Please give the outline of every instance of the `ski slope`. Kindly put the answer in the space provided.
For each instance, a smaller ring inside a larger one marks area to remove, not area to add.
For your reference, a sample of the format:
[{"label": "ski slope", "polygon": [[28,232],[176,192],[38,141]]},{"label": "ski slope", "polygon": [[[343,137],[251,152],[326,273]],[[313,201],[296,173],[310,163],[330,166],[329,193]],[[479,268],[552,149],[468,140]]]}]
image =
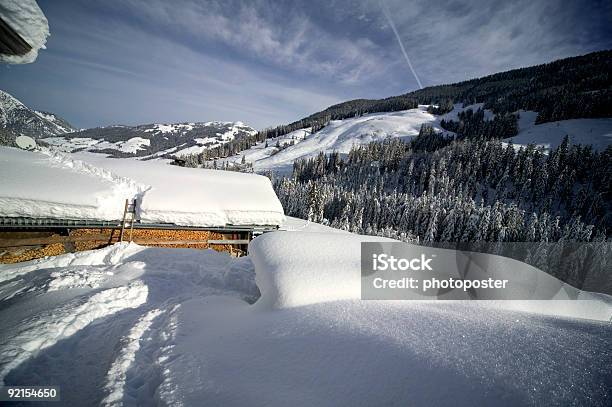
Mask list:
[{"label": "ski slope", "polygon": [[539,124],[535,124],[537,112],[529,111],[520,111],[519,123],[519,132],[517,136],[507,139],[512,141],[516,145],[521,145],[534,144],[546,150],[550,150],[559,146],[567,134],[571,144],[577,144],[592,145],[595,150],[603,150],[612,144],[612,118],[590,119],[573,119]]},{"label": "ski slope", "polygon": [[[245,162],[253,164],[253,168],[259,172],[271,170],[282,173],[291,172],[294,160],[313,157],[322,152],[328,154],[335,151],[346,155],[353,146],[365,144],[391,137],[396,137],[408,140],[417,135],[423,124],[428,124],[438,131],[451,135],[454,134],[441,128],[441,120],[458,120],[459,113],[470,109],[474,111],[483,108],[483,103],[469,105],[456,104],[451,112],[438,116],[427,113],[427,105],[420,105],[418,108],[397,112],[367,114],[360,117],[331,121],[326,127],[313,134],[310,129],[300,129],[283,136],[272,138],[232,157],[219,159],[218,162],[237,163]],[[515,137],[507,139],[517,145],[535,144],[545,149],[554,148],[560,144],[567,133],[571,142],[591,145],[597,150],[602,150],[612,143],[612,118],[596,119],[574,119],[535,125],[537,112],[519,111],[519,134]],[[485,120],[492,120],[495,114],[490,110],[484,109]]]},{"label": "ski slope", "polygon": [[[380,141],[390,137],[399,137],[408,139],[418,134],[422,124],[429,123],[441,131],[435,116],[426,112],[427,105],[418,108],[399,112],[366,114],[360,117],[331,121],[328,126],[313,134],[307,129],[298,130],[283,136],[268,140],[268,147],[261,143],[248,150],[237,155],[220,161],[241,162],[243,155],[246,162],[252,163],[256,171],[272,170],[282,172],[291,171],[293,163],[296,159],[313,157],[322,152],[327,154],[336,151],[342,154],[347,154],[354,145],[365,144],[375,141]],[[286,147],[279,150],[276,146],[277,142]]]},{"label": "ski slope", "polygon": [[63,405],[135,405],[313,406],[429,405],[450,406],[581,405],[608,406],[612,398],[609,382],[612,353],[610,349],[612,302],[608,296],[581,295],[586,301],[503,302],[359,301],[355,288],[360,276],[360,242],[374,238],[343,233],[323,232],[326,228],[310,225],[300,232],[273,232],[255,239],[250,248],[251,257],[236,258],[209,250],[150,248],[124,243],[97,250],[53,257],[16,265],[0,265],[0,317],[0,381],[7,385],[61,385]]}]

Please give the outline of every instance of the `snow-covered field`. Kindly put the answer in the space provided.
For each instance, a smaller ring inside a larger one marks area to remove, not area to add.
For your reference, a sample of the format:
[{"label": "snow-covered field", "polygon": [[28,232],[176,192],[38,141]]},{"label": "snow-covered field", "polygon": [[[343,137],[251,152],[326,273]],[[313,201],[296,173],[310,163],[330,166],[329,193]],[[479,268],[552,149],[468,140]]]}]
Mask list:
[{"label": "snow-covered field", "polygon": [[[245,161],[251,163],[256,171],[274,170],[280,172],[290,172],[294,161],[301,158],[313,157],[322,152],[327,154],[336,151],[342,154],[347,154],[353,146],[383,140],[388,137],[400,137],[406,139],[418,135],[421,125],[425,123],[430,123],[438,130],[443,131],[439,126],[439,118],[426,112],[427,106],[423,105],[416,109],[387,113],[377,113],[367,114],[360,117],[331,121],[328,126],[313,134],[309,129],[303,129],[292,132],[284,136],[269,139],[265,148],[265,143],[261,143],[235,156],[219,160],[237,163],[241,162],[244,156]],[[276,147],[277,143],[284,147],[280,150]]]},{"label": "snow-covered field", "polygon": [[[208,122],[195,122],[164,124],[157,123],[134,126],[116,125],[85,130],[65,135],[59,132],[57,136],[43,138],[44,142],[63,152],[73,152],[80,151],[113,153],[132,154],[142,159],[167,154],[176,157],[201,153],[205,150],[220,146],[237,138],[255,134],[257,131],[241,122],[227,122],[212,121]],[[142,150],[151,154],[143,155]]]},{"label": "snow-covered field", "polygon": [[268,178],[254,174],[183,168],[168,165],[163,161],[144,162],[126,159],[110,159],[98,154],[85,153],[70,155],[54,152],[28,152],[12,148],[0,147],[0,216],[16,216],[80,219],[117,220],[122,218],[125,199],[138,199],[138,218],[144,223],[173,223],[182,225],[201,226],[248,225],[280,225],[284,218],[283,210]]},{"label": "snow-covered field", "polygon": [[360,241],[373,239],[344,233],[320,233],[326,228],[290,219],[301,232],[271,232],[252,241],[249,257],[236,259],[210,250],[148,248],[125,243],[94,251],[71,254],[0,268],[0,379],[7,385],[59,384],[64,405],[213,405],[236,406],[440,405],[457,406],[488,405],[609,405],[612,400],[611,298],[593,296],[591,301],[550,302],[547,306],[517,300],[504,303],[398,301],[359,301],[358,294]]},{"label": "snow-covered field", "polygon": [[145,147],[150,145],[150,140],[139,137],[134,137],[124,141],[114,142],[110,142],[102,140],[97,140],[90,138],[69,138],[59,136],[55,137],[45,138],[44,141],[51,146],[60,151],[67,152],[71,152],[80,149],[85,149],[90,151],[103,150],[116,150],[121,152],[134,154]]},{"label": "snow-covered field", "polygon": [[547,150],[553,149],[560,145],[567,134],[572,144],[579,144],[592,145],[595,150],[603,150],[612,143],[612,118],[590,119],[576,119],[559,121],[540,124],[536,125],[535,122],[537,116],[537,112],[527,111],[520,111],[519,126],[519,135],[509,139],[516,145],[520,145],[535,144]]}]

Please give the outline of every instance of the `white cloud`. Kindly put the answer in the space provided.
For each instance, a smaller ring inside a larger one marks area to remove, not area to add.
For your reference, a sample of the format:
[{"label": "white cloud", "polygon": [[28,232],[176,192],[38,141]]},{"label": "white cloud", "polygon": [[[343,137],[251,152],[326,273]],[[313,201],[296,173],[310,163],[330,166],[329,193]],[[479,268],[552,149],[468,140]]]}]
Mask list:
[{"label": "white cloud", "polygon": [[375,75],[380,75],[386,65],[377,63],[384,59],[384,52],[365,36],[357,36],[353,33],[344,37],[333,34],[319,25],[313,23],[309,17],[301,11],[284,8],[275,9],[276,3],[248,2],[239,2],[228,8],[224,3],[208,2],[204,4],[190,1],[178,2],[169,2],[161,0],[149,0],[145,6],[139,1],[134,0],[127,2],[121,2],[121,7],[129,6],[133,14],[154,26],[160,25],[204,44],[221,44],[233,52],[242,53],[263,63],[293,71],[333,78],[342,82],[351,83]]}]

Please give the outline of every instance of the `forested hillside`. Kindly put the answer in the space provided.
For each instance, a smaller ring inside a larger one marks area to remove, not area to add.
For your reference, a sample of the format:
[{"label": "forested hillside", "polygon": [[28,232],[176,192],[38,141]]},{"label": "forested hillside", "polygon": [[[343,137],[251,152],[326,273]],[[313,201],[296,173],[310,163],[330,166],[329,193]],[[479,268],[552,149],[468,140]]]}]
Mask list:
[{"label": "forested hillside", "polygon": [[[431,105],[429,112],[438,115],[449,112],[455,103],[471,104],[484,103],[483,108],[492,110],[500,121],[490,126],[486,126],[484,118],[480,119],[477,114],[469,118],[474,124],[468,132],[458,132],[469,135],[485,127],[488,135],[493,138],[509,137],[516,133],[516,118],[514,113],[521,109],[539,112],[535,123],[539,123],[578,118],[594,118],[609,117],[612,110],[612,51],[608,50],[555,61],[547,64],[513,70],[453,84],[433,86],[401,95],[378,100],[358,99],[341,103],[289,124],[261,130],[257,134],[233,141],[190,158],[189,162],[202,164],[207,160],[236,154],[270,138],[282,136],[298,129],[311,128],[314,133],[326,126],[330,120],[339,120],[376,112],[392,112],[416,108],[420,104]],[[456,131],[459,124],[447,123],[449,130]]]},{"label": "forested hillside", "polygon": [[452,109],[452,102],[465,104],[484,103],[484,108],[490,109],[497,114],[510,113],[521,109],[539,112],[537,123],[576,118],[608,117],[612,109],[612,51],[608,50],[555,61],[547,64],[513,70],[453,84],[434,86],[397,96],[379,100],[358,99],[338,104],[285,126],[281,126],[260,132],[268,137],[274,137],[301,128],[314,126],[319,128],[331,120],[341,119],[367,113],[404,110],[416,107],[418,103],[446,106],[432,113],[440,114]]},{"label": "forested hillside", "polygon": [[[612,146],[602,152],[595,152],[588,146],[570,145],[566,139],[557,149],[547,155],[531,146],[519,149],[499,141],[480,138],[449,141],[426,132],[407,144],[396,139],[355,148],[345,159],[335,154],[295,162],[292,178],[275,178],[274,186],[287,214],[361,234],[378,235],[425,244],[466,242],[605,242],[612,227]],[[568,277],[568,271],[547,270],[573,284],[580,286],[579,276]]]}]

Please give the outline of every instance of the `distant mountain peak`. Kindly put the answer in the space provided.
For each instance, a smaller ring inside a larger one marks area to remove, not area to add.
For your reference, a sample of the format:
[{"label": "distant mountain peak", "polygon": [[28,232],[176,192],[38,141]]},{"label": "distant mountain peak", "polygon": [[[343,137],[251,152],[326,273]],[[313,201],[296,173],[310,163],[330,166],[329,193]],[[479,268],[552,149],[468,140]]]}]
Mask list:
[{"label": "distant mountain peak", "polygon": [[47,143],[66,152],[85,151],[104,153],[117,157],[177,157],[202,152],[208,149],[218,147],[231,141],[256,134],[257,131],[241,122],[207,121],[209,122],[155,123],[132,126],[116,125],[87,129],[69,134],[49,137],[43,140]]},{"label": "distant mountain peak", "polygon": [[28,107],[16,98],[7,92],[0,90],[0,129],[15,136],[20,135],[25,135],[37,139],[56,136],[76,131],[76,128],[62,118],[53,113],[35,110]]}]

